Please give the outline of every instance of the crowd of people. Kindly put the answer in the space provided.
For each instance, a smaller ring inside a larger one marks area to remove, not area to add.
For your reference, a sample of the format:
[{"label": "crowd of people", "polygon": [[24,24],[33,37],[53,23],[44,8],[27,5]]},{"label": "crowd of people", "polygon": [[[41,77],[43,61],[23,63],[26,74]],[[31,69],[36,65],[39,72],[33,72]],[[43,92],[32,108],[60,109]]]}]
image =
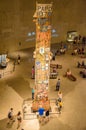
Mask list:
[{"label": "crowd of people", "polygon": [[75,37],[73,43],[74,44],[80,44],[80,43],[85,46],[86,44],[86,36],[83,36],[79,35]]},{"label": "crowd of people", "polygon": [[[21,125],[22,119],[22,115],[20,111],[15,115],[14,116],[13,109],[14,108],[10,108],[10,111],[8,113],[8,120],[7,124],[9,125],[14,122],[17,121],[17,129],[19,129]],[[61,91],[60,92],[61,87],[60,89],[61,85],[61,81],[59,77],[56,83],[56,87],[57,95],[56,103],[58,110],[58,111],[60,114],[63,106],[63,95]],[[46,110],[40,105],[38,110],[39,118],[39,122],[42,123],[47,123],[45,122],[49,121],[50,117],[50,112],[49,108],[48,110]],[[84,61],[83,59],[81,64],[78,60],[77,65],[78,68],[82,67],[83,69],[84,70],[80,71],[80,74],[82,74],[82,77],[85,78],[86,78],[86,66]],[[65,54],[67,48],[65,45],[64,47],[62,46],[59,51],[57,50],[54,55],[53,54],[52,60],[55,60],[56,56],[58,53],[59,52],[61,54]],[[85,54],[85,51],[83,47],[80,49],[81,48],[76,48],[75,47],[74,52],[75,56],[77,54]],[[70,69],[67,69],[65,76],[69,77],[68,78],[72,76],[73,78],[73,76]],[[32,72],[31,75],[33,80],[35,77],[35,66],[32,66]],[[35,90],[36,89],[32,88],[32,100],[34,100]],[[21,58],[19,54],[17,58],[17,63],[20,64]],[[53,67],[53,72],[57,73],[55,72],[57,72],[57,68],[55,67]],[[14,61],[14,65],[13,72],[15,69],[15,64],[16,64]],[[23,130],[22,128],[21,130]]]},{"label": "crowd of people", "polygon": [[82,48],[76,47],[73,49],[72,55],[78,55],[76,54],[83,55],[85,54],[85,51],[83,47]]}]

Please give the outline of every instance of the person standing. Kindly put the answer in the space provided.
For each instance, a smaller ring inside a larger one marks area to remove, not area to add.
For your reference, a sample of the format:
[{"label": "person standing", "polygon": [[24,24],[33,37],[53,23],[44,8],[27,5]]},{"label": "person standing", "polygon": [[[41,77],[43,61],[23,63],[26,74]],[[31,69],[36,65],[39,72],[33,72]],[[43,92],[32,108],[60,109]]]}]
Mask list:
[{"label": "person standing", "polygon": [[36,78],[35,77],[35,67],[33,65],[32,70],[32,79]]},{"label": "person standing", "polygon": [[44,109],[41,104],[38,110],[39,114],[39,119],[40,123],[43,123]]},{"label": "person standing", "polygon": [[22,121],[21,113],[20,110],[17,114],[17,120],[18,122],[17,129],[21,127],[20,126]]},{"label": "person standing", "polygon": [[10,108],[10,109],[8,113],[8,123],[6,124],[10,124],[12,120],[13,123],[15,121],[14,118],[13,112],[13,108]]},{"label": "person standing", "polygon": [[61,100],[59,100],[58,103],[58,109],[60,115],[61,113],[61,109],[62,111],[63,104]]},{"label": "person standing", "polygon": [[46,110],[45,113],[46,118],[45,122],[49,121],[49,110]]},{"label": "person standing", "polygon": [[58,93],[58,101],[62,101],[62,92],[60,90]]},{"label": "person standing", "polygon": [[20,63],[21,58],[20,55],[18,55],[18,58],[17,61],[19,65]]},{"label": "person standing", "polygon": [[32,88],[32,101],[34,98],[35,91],[34,88]]},{"label": "person standing", "polygon": [[56,84],[56,91],[59,91],[60,87],[60,78],[59,78]]}]

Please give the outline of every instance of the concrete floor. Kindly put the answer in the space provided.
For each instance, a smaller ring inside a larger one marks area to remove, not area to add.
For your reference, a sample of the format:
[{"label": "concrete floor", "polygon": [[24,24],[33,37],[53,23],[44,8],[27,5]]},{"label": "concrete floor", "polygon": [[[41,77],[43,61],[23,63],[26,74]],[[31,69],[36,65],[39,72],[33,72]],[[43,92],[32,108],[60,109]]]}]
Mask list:
[{"label": "concrete floor", "polygon": [[[69,49],[66,53],[65,55],[57,56],[56,57],[56,61],[52,61],[56,63],[62,64],[62,69],[58,69],[58,74],[59,72],[57,79],[52,79],[50,79],[49,98],[55,98],[57,97],[57,93],[55,90],[55,88],[56,82],[59,77],[61,80],[61,90],[63,93],[63,100],[64,104],[61,115],[50,115],[50,121],[44,125],[40,125],[38,121],[38,119],[28,120],[24,120],[23,119],[21,128],[23,128],[26,130],[86,130],[86,107],[85,103],[86,97],[86,79],[82,79],[84,78],[80,77],[79,72],[81,69],[76,68],[77,60],[82,61],[82,60],[79,55],[75,56],[70,56],[72,49]],[[34,49],[25,49],[27,50],[22,50],[22,51],[10,53],[9,56],[11,59],[8,64],[8,66],[6,69],[2,70],[0,70],[0,72],[5,74],[0,80],[0,130],[16,130],[17,126],[17,122],[16,122],[9,126],[7,126],[7,114],[10,108],[12,107],[14,108],[14,112],[15,116],[16,114],[19,110],[22,111],[22,108],[23,100],[28,99],[28,98],[31,99],[31,87],[34,86],[34,80],[31,79],[31,69],[33,64],[34,66],[34,60],[32,60],[33,50]],[[77,81],[74,82],[69,80],[68,79],[63,77],[63,75],[67,69],[68,68],[70,68],[74,76],[77,77]],[[20,65],[16,65],[16,68],[14,72],[10,73],[9,70],[12,71],[13,69],[13,59],[15,59],[16,58],[19,53],[21,56],[21,63]],[[84,59],[85,61],[86,63],[86,59]]]}]

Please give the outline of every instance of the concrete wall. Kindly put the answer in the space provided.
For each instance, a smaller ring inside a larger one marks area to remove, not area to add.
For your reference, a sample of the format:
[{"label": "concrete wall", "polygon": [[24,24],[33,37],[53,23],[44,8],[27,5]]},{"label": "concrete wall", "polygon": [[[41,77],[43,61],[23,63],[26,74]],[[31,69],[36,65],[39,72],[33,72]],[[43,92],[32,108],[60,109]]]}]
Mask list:
[{"label": "concrete wall", "polygon": [[[34,0],[12,0],[0,0],[0,52],[7,51],[11,51],[25,48],[30,47],[35,45],[35,41],[34,37],[31,37],[31,39],[28,35],[28,32],[32,32],[35,31],[35,24],[33,21],[33,15],[35,11],[35,9],[36,1]],[[86,24],[86,15],[85,11],[86,7],[86,0],[70,0],[72,1],[66,0],[52,0],[53,4],[52,24],[52,28],[53,28],[57,30],[58,37],[52,37],[52,43],[55,43],[64,40],[66,40],[66,35],[67,31],[74,30],[78,31],[79,34],[84,35],[86,36],[86,28],[85,30]],[[52,1],[50,0],[38,0],[38,2],[43,3],[49,3]],[[21,42],[21,45],[18,44]],[[30,40],[33,39],[32,41]]]}]

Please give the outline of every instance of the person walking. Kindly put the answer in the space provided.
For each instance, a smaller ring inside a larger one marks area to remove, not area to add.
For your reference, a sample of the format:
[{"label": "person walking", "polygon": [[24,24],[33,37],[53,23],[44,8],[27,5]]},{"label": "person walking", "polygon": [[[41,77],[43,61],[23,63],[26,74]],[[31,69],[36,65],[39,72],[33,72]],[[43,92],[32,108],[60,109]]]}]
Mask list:
[{"label": "person walking", "polygon": [[61,100],[59,100],[58,103],[58,109],[60,115],[61,113],[61,109],[62,111],[63,104]]},{"label": "person walking", "polygon": [[59,91],[60,87],[60,78],[59,78],[56,84],[56,91]]},{"label": "person walking", "polygon": [[35,91],[34,88],[32,88],[32,101],[34,98]]},{"label": "person walking", "polygon": [[17,129],[21,127],[20,126],[22,121],[21,113],[20,110],[17,114],[17,120],[18,122]]},{"label": "person walking", "polygon": [[9,124],[15,121],[13,113],[13,108],[10,108],[10,109],[8,113],[8,120],[7,124]]},{"label": "person walking", "polygon": [[62,101],[62,92],[60,90],[58,93],[58,101]]}]

